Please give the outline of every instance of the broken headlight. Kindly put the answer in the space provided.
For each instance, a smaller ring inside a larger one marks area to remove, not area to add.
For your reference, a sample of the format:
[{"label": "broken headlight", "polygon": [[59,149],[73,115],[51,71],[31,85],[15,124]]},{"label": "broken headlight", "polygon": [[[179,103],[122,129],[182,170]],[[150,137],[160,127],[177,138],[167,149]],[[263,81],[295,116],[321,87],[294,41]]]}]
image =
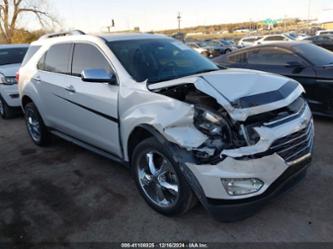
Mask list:
[{"label": "broken headlight", "polygon": [[215,112],[200,107],[196,107],[195,110],[194,120],[194,124],[197,129],[209,137],[209,139],[200,147],[195,150],[194,151],[195,156],[203,162],[207,162],[213,160],[215,158],[220,159],[219,155],[222,150],[230,147],[232,139],[231,138],[231,130],[229,125],[225,119],[220,115]]},{"label": "broken headlight", "polygon": [[195,110],[194,123],[197,128],[202,132],[208,136],[217,136],[221,134],[222,130],[221,121],[222,123],[223,118],[217,114],[214,113],[210,111],[206,110],[202,108],[196,108]]}]

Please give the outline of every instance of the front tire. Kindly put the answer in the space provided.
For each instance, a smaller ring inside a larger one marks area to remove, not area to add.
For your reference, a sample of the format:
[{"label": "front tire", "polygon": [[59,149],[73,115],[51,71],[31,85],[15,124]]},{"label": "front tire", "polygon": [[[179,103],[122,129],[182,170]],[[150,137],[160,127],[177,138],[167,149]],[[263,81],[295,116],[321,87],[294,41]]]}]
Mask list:
[{"label": "front tire", "polygon": [[49,142],[49,134],[47,128],[44,123],[36,107],[33,103],[29,103],[24,107],[25,113],[25,119],[26,125],[28,132],[29,135],[35,144],[39,146],[46,146]]},{"label": "front tire", "polygon": [[187,183],[176,162],[172,158],[169,151],[160,143],[153,137],[145,140],[138,145],[134,150],[131,162],[132,170],[138,190],[150,207],[164,215],[170,216],[184,214],[195,204],[196,200],[194,195]]}]

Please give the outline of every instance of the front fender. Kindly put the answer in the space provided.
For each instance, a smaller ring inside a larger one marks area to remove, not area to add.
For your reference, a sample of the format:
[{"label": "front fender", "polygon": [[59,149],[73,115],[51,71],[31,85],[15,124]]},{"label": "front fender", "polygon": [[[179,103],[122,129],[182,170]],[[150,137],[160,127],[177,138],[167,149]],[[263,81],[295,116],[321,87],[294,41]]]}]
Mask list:
[{"label": "front fender", "polygon": [[[200,132],[193,124],[194,106],[162,95],[147,91],[135,90],[123,98],[121,96],[119,101],[120,113],[120,118],[121,122],[120,126],[122,143],[124,148],[128,148],[128,139],[135,128],[145,125],[152,127],[167,140],[172,143],[176,144],[183,148],[190,149],[196,148],[203,144],[208,138],[208,137]],[[125,151],[125,160],[128,160],[128,153]]]}]

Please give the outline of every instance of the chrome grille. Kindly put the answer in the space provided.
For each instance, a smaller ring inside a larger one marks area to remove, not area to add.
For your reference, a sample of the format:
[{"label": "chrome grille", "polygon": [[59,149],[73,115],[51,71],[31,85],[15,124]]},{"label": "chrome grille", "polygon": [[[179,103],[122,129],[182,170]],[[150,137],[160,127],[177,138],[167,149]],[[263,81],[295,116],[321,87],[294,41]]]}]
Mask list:
[{"label": "chrome grille", "polygon": [[314,130],[314,126],[312,120],[307,127],[297,132],[287,136],[279,139],[274,142],[270,148],[270,152],[276,153],[282,157],[286,162],[291,164],[301,158],[307,155],[311,154],[313,145]]}]

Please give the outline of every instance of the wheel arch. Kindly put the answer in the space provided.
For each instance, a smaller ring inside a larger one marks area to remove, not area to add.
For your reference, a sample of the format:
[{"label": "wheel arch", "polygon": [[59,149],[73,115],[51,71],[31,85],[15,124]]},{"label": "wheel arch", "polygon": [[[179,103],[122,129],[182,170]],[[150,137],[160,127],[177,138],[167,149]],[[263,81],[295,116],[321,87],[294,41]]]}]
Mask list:
[{"label": "wheel arch", "polygon": [[33,104],[34,102],[29,96],[25,95],[24,95],[21,100],[21,104],[23,111],[24,109],[24,108],[27,104],[32,102]]},{"label": "wheel arch", "polygon": [[130,134],[128,139],[126,151],[128,160],[130,163],[132,155],[132,154],[136,146],[142,141],[148,138],[153,137],[157,139],[160,143],[164,144],[168,141],[152,126],[147,124],[143,124],[134,128]]}]

